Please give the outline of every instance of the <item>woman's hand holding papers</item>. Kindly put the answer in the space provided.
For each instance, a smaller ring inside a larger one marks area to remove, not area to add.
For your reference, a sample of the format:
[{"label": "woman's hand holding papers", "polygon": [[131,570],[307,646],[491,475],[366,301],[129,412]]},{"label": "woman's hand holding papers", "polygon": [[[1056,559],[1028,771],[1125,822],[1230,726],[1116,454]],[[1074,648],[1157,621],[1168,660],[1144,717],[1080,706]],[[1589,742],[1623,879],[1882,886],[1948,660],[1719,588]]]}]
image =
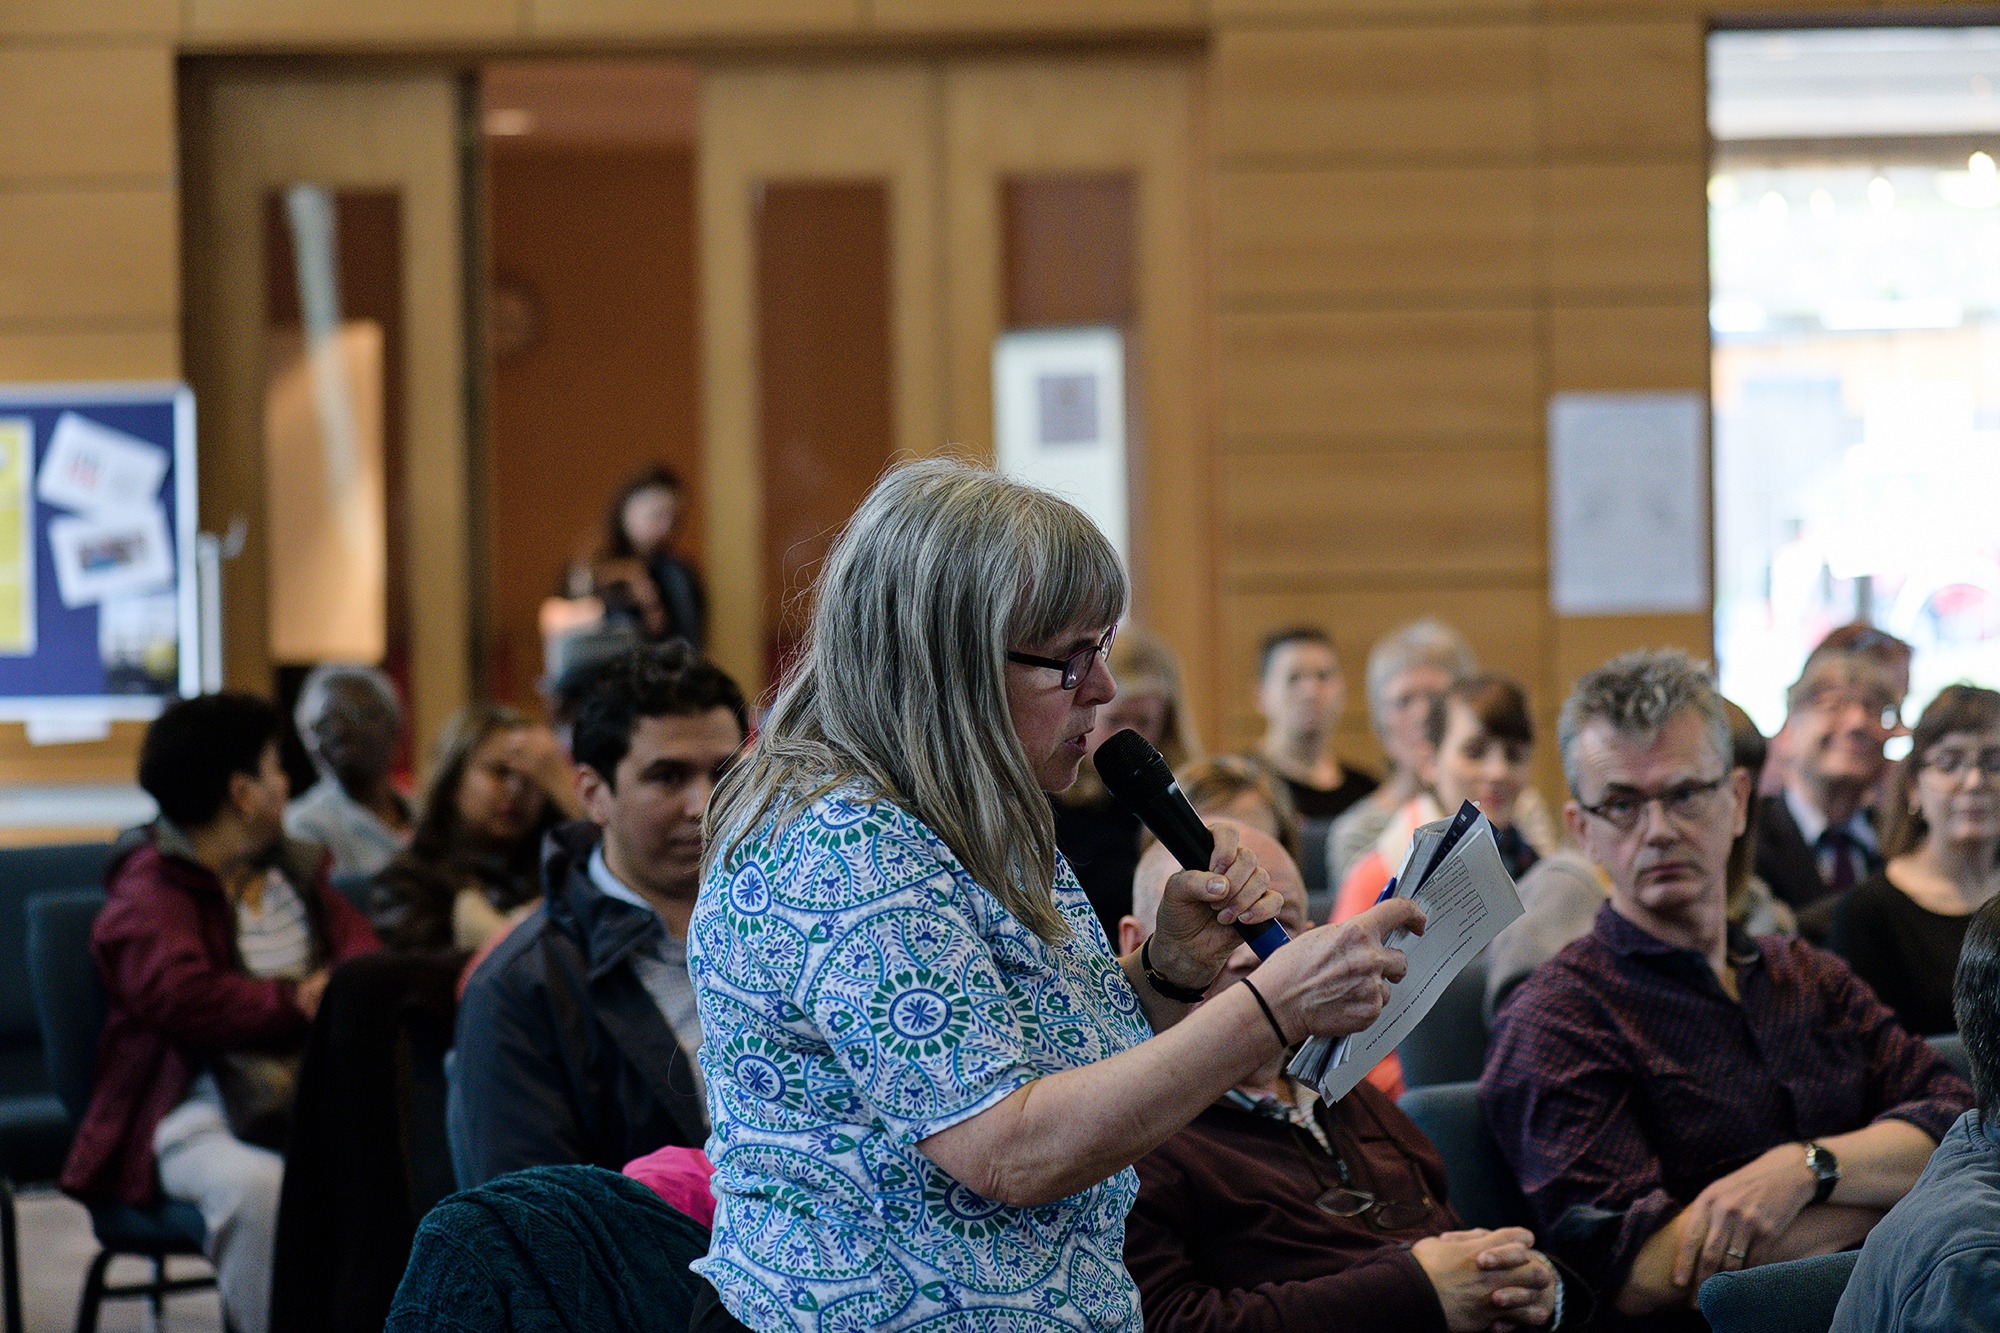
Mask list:
[{"label": "woman's hand holding papers", "polygon": [[1380,1014],[1388,1000],[1391,986],[1405,975],[1408,963],[1403,952],[1382,942],[1398,929],[1421,934],[1424,928],[1424,912],[1408,899],[1390,899],[1340,924],[1324,926],[1305,932],[1277,951],[1251,974],[1254,984],[1276,1010],[1286,1034],[1294,1043],[1312,1035],[1341,1036],[1365,1030]]}]

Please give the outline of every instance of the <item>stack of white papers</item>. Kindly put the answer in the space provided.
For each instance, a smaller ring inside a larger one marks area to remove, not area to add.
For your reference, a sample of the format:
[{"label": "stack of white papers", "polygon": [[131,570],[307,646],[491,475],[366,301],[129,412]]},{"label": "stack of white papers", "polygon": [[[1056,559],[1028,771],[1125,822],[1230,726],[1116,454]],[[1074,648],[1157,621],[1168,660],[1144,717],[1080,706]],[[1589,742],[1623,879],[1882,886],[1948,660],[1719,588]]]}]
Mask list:
[{"label": "stack of white papers", "polygon": [[1389,894],[1413,900],[1425,911],[1427,928],[1421,937],[1398,931],[1385,942],[1406,952],[1409,972],[1393,988],[1384,1010],[1367,1030],[1342,1038],[1313,1037],[1299,1051],[1287,1069],[1292,1077],[1315,1087],[1328,1100],[1339,1100],[1400,1044],[1432,1008],[1449,984],[1523,909],[1517,889],[1498,852],[1492,824],[1467,802],[1454,817],[1419,826]]}]

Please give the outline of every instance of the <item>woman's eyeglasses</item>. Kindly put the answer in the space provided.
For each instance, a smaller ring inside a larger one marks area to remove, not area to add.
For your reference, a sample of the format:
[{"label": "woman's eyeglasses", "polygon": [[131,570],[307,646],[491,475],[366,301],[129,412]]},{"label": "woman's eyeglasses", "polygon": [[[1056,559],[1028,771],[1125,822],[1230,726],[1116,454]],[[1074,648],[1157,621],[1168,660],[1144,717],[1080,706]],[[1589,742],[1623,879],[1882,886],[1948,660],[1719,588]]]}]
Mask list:
[{"label": "woman's eyeglasses", "polygon": [[1109,652],[1117,631],[1115,624],[1106,630],[1100,641],[1062,659],[1050,658],[1011,650],[1006,653],[1007,659],[1018,664],[1061,671],[1061,687],[1065,690],[1075,690],[1089,674],[1098,656]]},{"label": "woman's eyeglasses", "polygon": [[1945,779],[1959,779],[1968,769],[1976,767],[1987,782],[2000,782],[2000,748],[1989,748],[1974,753],[1939,747],[1922,758],[1921,765],[1924,770],[1935,772]]}]

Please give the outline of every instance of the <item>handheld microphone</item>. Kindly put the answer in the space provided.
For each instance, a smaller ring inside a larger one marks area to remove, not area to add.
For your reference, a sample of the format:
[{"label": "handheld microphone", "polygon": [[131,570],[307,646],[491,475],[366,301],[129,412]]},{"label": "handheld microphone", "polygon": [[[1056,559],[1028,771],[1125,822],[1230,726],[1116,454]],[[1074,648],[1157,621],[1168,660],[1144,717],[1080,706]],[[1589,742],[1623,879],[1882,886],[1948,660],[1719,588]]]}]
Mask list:
[{"label": "handheld microphone", "polygon": [[[1178,787],[1163,756],[1138,733],[1125,728],[1104,741],[1096,751],[1093,762],[1106,787],[1119,802],[1140,819],[1185,869],[1207,870],[1214,848],[1214,838]],[[1291,938],[1276,919],[1257,924],[1235,923],[1235,928],[1261,959],[1267,957]]]}]

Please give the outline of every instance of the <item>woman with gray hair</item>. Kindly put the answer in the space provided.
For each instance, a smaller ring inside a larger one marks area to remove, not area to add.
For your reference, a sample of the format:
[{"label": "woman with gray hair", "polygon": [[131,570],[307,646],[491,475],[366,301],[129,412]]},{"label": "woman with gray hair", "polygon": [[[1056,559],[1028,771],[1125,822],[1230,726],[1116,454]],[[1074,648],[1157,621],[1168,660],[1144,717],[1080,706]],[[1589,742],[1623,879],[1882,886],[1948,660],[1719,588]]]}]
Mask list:
[{"label": "woman with gray hair", "polygon": [[1193,1009],[1240,941],[1232,926],[1271,919],[1281,900],[1229,826],[1218,828],[1211,868],[1174,875],[1149,946],[1117,959],[1056,846],[1048,795],[1074,782],[1096,711],[1117,693],[1103,658],[1127,599],[1126,578],[1108,542],[1073,505],[980,468],[929,460],[889,473],[860,506],[826,561],[804,650],[755,745],[710,802],[707,865],[688,950],[703,1023],[717,1210],[710,1254],[696,1265],[727,1311],[700,1297],[696,1327],[727,1327],[730,1316],[753,1329],[1142,1329],[1139,1298],[1122,1262],[1124,1218],[1137,1192],[1130,1166],[1283,1046],[1314,1033],[1352,1033],[1374,1019],[1405,960],[1380,940],[1422,917],[1399,900],[1352,924],[1306,933],[1200,1009]]},{"label": "woman with gray hair", "polygon": [[1389,762],[1388,773],[1376,790],[1335,821],[1328,840],[1328,883],[1337,886],[1383,834],[1393,816],[1423,790],[1421,774],[1432,753],[1425,726],[1432,704],[1455,680],[1476,672],[1477,664],[1469,645],[1454,628],[1427,616],[1396,629],[1373,645],[1368,659],[1366,684],[1370,722]]},{"label": "woman with gray hair", "polygon": [[303,682],[294,711],[295,728],[319,776],[315,784],[289,804],[284,820],[288,835],[323,845],[332,856],[331,873],[336,876],[371,876],[381,871],[408,841],[412,825],[409,807],[392,782],[392,772],[402,735],[402,702],[391,679],[377,668],[358,664],[331,663],[314,667]]}]

